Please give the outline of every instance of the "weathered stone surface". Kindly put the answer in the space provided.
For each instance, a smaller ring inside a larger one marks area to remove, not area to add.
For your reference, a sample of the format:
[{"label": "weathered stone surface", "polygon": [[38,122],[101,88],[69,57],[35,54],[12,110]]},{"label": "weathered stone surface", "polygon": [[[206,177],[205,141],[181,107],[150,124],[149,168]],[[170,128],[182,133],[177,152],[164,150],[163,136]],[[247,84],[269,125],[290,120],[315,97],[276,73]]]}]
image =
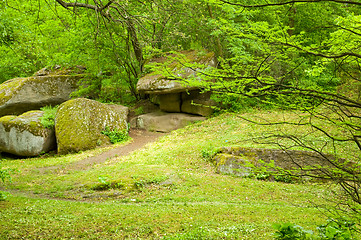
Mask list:
[{"label": "weathered stone surface", "polygon": [[165,78],[161,75],[157,74],[158,75],[153,75],[149,74],[144,77],[140,79],[139,80],[137,84],[137,90],[142,94],[163,94],[176,93],[197,89],[197,87],[193,86],[188,86],[184,83],[179,82],[181,81],[163,79]]},{"label": "weathered stone surface", "polygon": [[[185,83],[178,81],[168,79],[164,76],[160,74],[150,73],[140,79],[137,84],[137,89],[139,93],[144,94],[161,94],[178,93],[196,89],[199,87],[190,86]],[[202,53],[191,49],[191,51],[185,51],[181,52],[185,57],[189,63],[197,63],[206,65],[214,67],[216,65],[216,61],[214,53],[208,53],[200,54]],[[196,76],[196,72],[192,69],[175,62],[173,62],[168,67],[173,69],[172,72],[179,77],[185,79],[189,78],[191,76]],[[166,59],[165,57],[161,58],[153,59],[152,62],[165,63]]]},{"label": "weathered stone surface", "polygon": [[192,123],[205,120],[205,117],[196,116],[188,114],[180,113],[173,113],[157,112],[141,115],[136,118],[132,119],[130,123],[132,128],[138,128],[145,129],[149,131],[168,132],[184,127]]},{"label": "weathered stone surface", "polygon": [[20,116],[5,116],[0,119],[0,152],[5,152],[13,154],[20,156],[24,156],[28,157],[32,156],[36,156],[42,153],[47,152],[56,148],[56,142],[55,138],[54,129],[48,129],[42,126],[40,118],[43,114],[43,111],[31,111],[25,113]]},{"label": "weathered stone surface", "polygon": [[[219,173],[229,174],[237,176],[248,176],[252,174],[254,167],[257,167],[266,166],[267,170],[269,172],[274,172],[278,168],[293,171],[305,171],[305,169],[301,169],[300,166],[308,166],[308,171],[312,172],[312,174],[317,174],[322,172],[322,169],[332,166],[332,164],[327,160],[332,160],[335,158],[331,155],[326,155],[322,156],[314,152],[293,150],[265,149],[254,148],[232,147],[226,147],[219,150],[219,152],[214,156],[212,160],[216,167],[216,172]],[[267,166],[265,165],[272,162],[273,162],[275,166]]]},{"label": "weathered stone surface", "polygon": [[79,98],[77,99],[69,100],[59,106],[56,116],[55,126],[58,148],[58,153],[62,154],[95,148],[97,146],[110,144],[109,138],[101,133],[107,126],[111,130],[117,129],[120,130],[127,129],[127,120],[123,111],[119,111],[118,107],[110,106],[96,101],[83,98]]},{"label": "weathered stone surface", "polygon": [[213,112],[213,108],[211,107],[216,105],[215,101],[214,101],[210,99],[211,93],[209,92],[205,93],[201,93],[198,90],[187,92],[182,93],[182,99],[181,112],[199,115],[204,116],[210,116]]},{"label": "weathered stone surface", "polygon": [[[0,116],[11,115],[18,115],[30,110],[35,110],[47,105],[57,105],[70,99],[69,95],[77,89],[77,82],[86,75],[82,74],[71,74],[71,70],[60,70],[53,72],[44,70],[38,72],[36,76],[25,78],[18,78],[12,79],[0,84]],[[79,68],[76,73],[80,71]]]},{"label": "weathered stone surface", "polygon": [[129,112],[129,108],[125,106],[122,105],[112,104],[107,105],[112,108],[112,109],[120,114],[121,118],[126,120],[127,122],[128,120]]},{"label": "weathered stone surface", "polygon": [[159,96],[161,95],[152,94],[150,96],[149,94],[149,99],[151,103],[158,105],[160,105],[160,101]]},{"label": "weathered stone surface", "polygon": [[171,94],[165,94],[159,95],[159,104],[160,110],[167,112],[181,112],[181,93],[175,93]]},{"label": "weathered stone surface", "polygon": [[243,177],[248,176],[252,174],[251,160],[247,158],[243,158],[240,156],[236,156],[231,154],[219,153],[213,159],[214,163],[216,166],[216,172],[219,173],[228,174]]},{"label": "weathered stone surface", "polygon": [[84,74],[86,67],[82,66],[77,66],[69,68],[64,68],[59,65],[56,65],[52,67],[46,67],[42,69],[41,69],[33,74],[35,76],[39,76],[56,75],[69,75],[80,74]]}]

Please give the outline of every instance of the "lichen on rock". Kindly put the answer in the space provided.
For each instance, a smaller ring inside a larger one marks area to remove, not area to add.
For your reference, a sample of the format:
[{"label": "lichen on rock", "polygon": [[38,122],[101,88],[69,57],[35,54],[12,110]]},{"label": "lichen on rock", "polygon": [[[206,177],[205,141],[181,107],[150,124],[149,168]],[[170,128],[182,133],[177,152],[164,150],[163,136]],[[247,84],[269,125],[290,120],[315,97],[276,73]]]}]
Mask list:
[{"label": "lichen on rock", "polygon": [[132,127],[136,128],[143,129],[150,131],[165,132],[169,132],[177,129],[182,128],[188,125],[196,122],[205,120],[205,118],[200,116],[196,116],[188,114],[182,113],[167,113],[160,111],[156,112],[141,115],[133,119],[132,119],[130,123]]},{"label": "lichen on rock", "polygon": [[60,105],[57,112],[55,122],[55,127],[57,139],[58,153],[62,154],[86,150],[105,145],[110,144],[109,138],[101,133],[107,127],[112,130],[116,129],[120,130],[127,129],[127,116],[123,111],[119,111],[113,106],[106,105],[96,101],[83,98],[79,98],[70,100]]},{"label": "lichen on rock", "polygon": [[[158,73],[153,72],[146,75],[139,80],[137,84],[137,89],[140,93],[149,94],[163,94],[176,93],[188,91],[198,89],[198,87],[187,84],[178,80],[169,79],[168,77]],[[156,58],[151,60],[151,64],[158,63],[165,64],[164,68],[165,67],[171,69],[171,74],[179,77],[180,78],[185,79],[196,76],[199,77],[194,69],[185,66],[181,63],[176,61],[167,62],[167,57],[162,57],[160,58]],[[216,65],[216,59],[214,53],[210,52],[203,52],[192,50],[179,52],[184,56],[184,60],[187,64],[191,63],[202,64],[206,66],[215,67]]]},{"label": "lichen on rock", "polygon": [[[199,73],[196,69],[200,68],[202,69],[215,67],[217,62],[214,53],[191,50],[179,52],[183,55],[178,60],[174,60],[175,54],[164,57],[153,59],[150,64],[160,65],[163,70],[150,73],[139,79],[137,85],[137,89],[140,94],[149,94],[152,99],[158,99],[160,108],[162,111],[169,112],[181,112],[205,116],[210,116],[213,112],[214,101],[210,99],[211,92],[203,93],[202,88],[206,80]],[[167,62],[168,57],[171,59]]]},{"label": "lichen on rock", "polygon": [[70,99],[70,94],[76,90],[79,80],[85,77],[87,75],[81,74],[77,71],[72,74],[71,71],[60,71],[49,73],[46,75],[40,75],[24,78],[17,78],[6,81],[0,85],[0,116],[11,115],[18,115],[31,110],[35,110],[48,105],[57,105]]}]

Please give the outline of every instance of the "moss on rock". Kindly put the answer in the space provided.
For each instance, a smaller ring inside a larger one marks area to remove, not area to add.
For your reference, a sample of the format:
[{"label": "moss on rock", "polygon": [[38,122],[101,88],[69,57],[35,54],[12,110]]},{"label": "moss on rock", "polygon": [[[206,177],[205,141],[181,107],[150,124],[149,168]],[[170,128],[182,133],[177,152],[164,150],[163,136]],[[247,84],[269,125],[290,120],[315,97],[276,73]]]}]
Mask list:
[{"label": "moss on rock", "polygon": [[47,105],[57,105],[70,99],[69,95],[76,90],[79,80],[87,76],[83,74],[75,74],[73,75],[56,75],[34,76],[26,78],[18,78],[12,79],[0,84],[0,116],[21,114],[27,111],[39,109]]},{"label": "moss on rock", "polygon": [[44,152],[50,151],[55,148],[55,138],[54,129],[48,129],[43,126],[40,119],[43,115],[43,111],[31,111],[23,114],[19,116],[5,116],[0,118],[0,151],[6,152],[21,156],[36,156]]},{"label": "moss on rock", "polygon": [[[161,74],[155,73],[153,72],[146,75],[139,80],[137,84],[137,90],[142,94],[164,94],[184,92],[192,90],[198,89],[198,87],[189,85],[176,80],[169,79]],[[190,68],[186,67],[181,62],[175,61],[167,62],[168,58],[166,57],[159,57],[161,58],[152,59],[149,64],[159,63],[164,64],[166,68],[171,69],[172,73],[173,74],[184,79],[197,75],[196,71]],[[183,60],[187,63],[192,63],[201,64],[214,67],[216,65],[216,61],[214,53],[210,52],[204,52],[192,50],[187,51],[183,51],[179,52],[184,56]],[[175,54],[170,54],[169,57],[175,57]]]},{"label": "moss on rock", "polygon": [[43,115],[44,111],[30,111],[18,116],[11,115],[9,116],[5,116],[1,118],[0,119],[0,123],[3,124],[4,128],[8,131],[9,131],[13,128],[17,128],[20,132],[27,131],[31,133],[36,136],[45,136],[47,135],[47,131],[43,131],[45,130],[43,125],[41,124],[40,119]]},{"label": "moss on rock", "polygon": [[79,98],[77,99],[69,100],[59,106],[56,116],[55,125],[58,148],[58,152],[61,154],[91,149],[101,145],[105,145],[110,144],[109,138],[101,133],[107,126],[111,130],[117,129],[120,130],[127,129],[127,122],[123,112],[116,111],[113,107],[96,101],[83,98]]}]

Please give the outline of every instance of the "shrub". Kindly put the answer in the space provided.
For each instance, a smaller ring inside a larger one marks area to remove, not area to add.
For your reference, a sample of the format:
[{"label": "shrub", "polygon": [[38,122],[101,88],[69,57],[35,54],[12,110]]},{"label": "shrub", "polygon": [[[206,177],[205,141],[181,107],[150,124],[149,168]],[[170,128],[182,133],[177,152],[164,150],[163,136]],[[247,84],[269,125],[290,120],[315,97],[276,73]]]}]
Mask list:
[{"label": "shrub", "polygon": [[314,234],[312,233],[314,232],[303,229],[301,226],[290,223],[284,223],[282,224],[275,224],[274,223],[273,228],[277,230],[273,235],[275,239],[280,240],[295,240],[297,239],[302,240],[313,239],[310,237]]},{"label": "shrub", "polygon": [[110,130],[111,129],[107,126],[101,133],[109,137],[111,143],[114,144],[120,142],[128,141],[129,137],[127,129],[119,130],[118,129]]},{"label": "shrub", "polygon": [[310,239],[311,240],[315,239],[326,240],[335,240],[333,239],[342,240],[349,240],[354,239],[352,234],[356,231],[354,227],[356,225],[352,222],[342,218],[340,219],[329,219],[326,224],[317,227],[318,232],[316,233],[310,230],[306,230],[299,226],[291,223],[275,224],[274,223],[273,228],[277,230],[273,235],[275,240],[294,240],[292,239],[306,240]]},{"label": "shrub", "polygon": [[51,106],[47,106],[40,109],[45,112],[41,118],[40,117],[41,123],[45,128],[49,128],[50,129],[54,128],[55,124],[55,117],[57,110],[58,106],[53,107]]},{"label": "shrub", "polygon": [[201,155],[203,159],[207,161],[211,161],[214,156],[218,153],[218,149],[210,145],[211,146],[208,146],[201,150]]}]

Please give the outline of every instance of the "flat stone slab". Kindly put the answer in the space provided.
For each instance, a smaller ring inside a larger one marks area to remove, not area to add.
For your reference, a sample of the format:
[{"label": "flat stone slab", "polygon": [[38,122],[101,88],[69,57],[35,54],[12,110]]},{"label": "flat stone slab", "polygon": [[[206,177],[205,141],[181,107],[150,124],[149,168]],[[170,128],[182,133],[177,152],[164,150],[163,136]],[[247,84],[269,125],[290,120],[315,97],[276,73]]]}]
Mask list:
[{"label": "flat stone slab", "polygon": [[70,99],[70,94],[76,90],[79,80],[86,76],[83,74],[78,74],[75,71],[73,75],[68,71],[59,71],[51,73],[47,72],[38,73],[34,76],[25,78],[17,78],[6,81],[0,85],[0,116],[13,115],[18,115],[31,110],[36,110],[48,105],[52,105],[52,106],[60,104]]},{"label": "flat stone slab", "polygon": [[268,172],[271,173],[281,169],[298,173],[306,173],[314,175],[320,175],[324,169],[333,167],[332,161],[338,161],[338,164],[345,160],[341,159],[335,159],[335,157],[329,154],[321,156],[321,155],[314,152],[307,151],[293,150],[269,149],[254,148],[234,147],[224,147],[219,150],[212,160],[216,168],[216,172],[226,174],[243,177],[253,175],[255,169],[263,169]]},{"label": "flat stone slab", "polygon": [[[141,94],[164,94],[184,92],[192,90],[198,89],[199,87],[189,85],[184,82],[180,82],[179,80],[173,80],[166,76],[154,72],[148,74],[138,80],[137,89]],[[186,79],[197,76],[199,78],[201,77],[197,75],[197,71],[189,67],[185,67],[184,63],[180,63],[174,60],[167,63],[167,57],[161,57],[159,58],[152,59],[150,64],[155,63],[159,63],[166,64],[167,68],[171,69],[172,74],[176,76],[180,79]],[[210,52],[203,52],[192,50],[179,52],[183,55],[185,63],[196,63],[211,67],[215,67],[217,62],[214,53]],[[170,56],[175,56],[171,54]]]},{"label": "flat stone slab", "polygon": [[205,117],[197,116],[189,114],[181,113],[167,113],[159,111],[157,112],[141,115],[137,117],[132,119],[130,123],[132,128],[136,128],[143,129],[150,131],[163,132],[169,132],[177,129],[182,128],[190,124],[198,121],[202,121],[206,119]]}]

